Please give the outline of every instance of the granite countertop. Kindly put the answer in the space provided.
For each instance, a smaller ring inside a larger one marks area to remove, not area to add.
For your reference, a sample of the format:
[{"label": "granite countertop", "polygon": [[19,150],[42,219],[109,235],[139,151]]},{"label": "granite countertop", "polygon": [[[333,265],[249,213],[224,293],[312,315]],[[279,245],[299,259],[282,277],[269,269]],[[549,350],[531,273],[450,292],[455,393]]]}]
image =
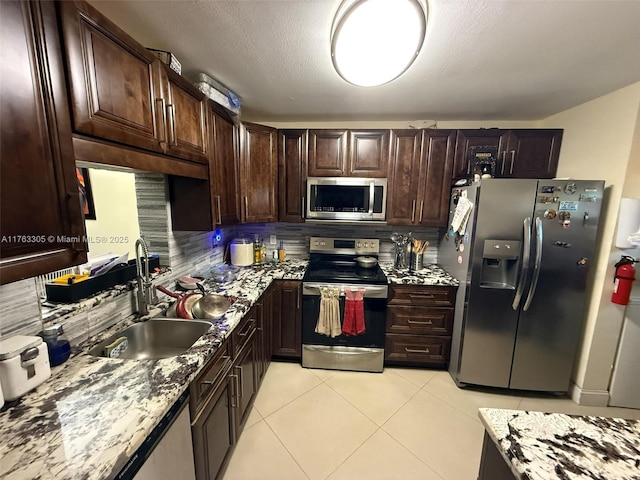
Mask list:
[{"label": "granite countertop", "polygon": [[33,479],[112,479],[197,375],[206,362],[274,279],[302,279],[307,261],[287,261],[287,263],[244,268],[234,282],[211,289],[238,298],[220,321],[216,324],[183,355],[157,360],[125,360],[98,358],[86,354],[87,350],[108,336],[128,326],[136,320],[131,318],[103,332],[81,346],[65,364],[52,368],[52,377],[33,391],[27,394],[0,413],[0,429],[3,433],[3,440],[0,444],[0,478]]},{"label": "granite countertop", "polygon": [[[0,415],[0,429],[3,433],[3,440],[0,444],[0,477],[23,479],[108,479],[114,477],[184,391],[221,344],[274,279],[302,280],[307,266],[307,260],[288,260],[283,264],[269,264],[243,268],[236,281],[221,285],[206,281],[207,290],[235,297],[235,301],[221,320],[214,323],[207,333],[182,355],[158,360],[122,360],[93,357],[86,352],[102,340],[140,320],[133,316],[91,338],[73,351],[72,358],[62,365],[52,368],[52,377],[36,389],[4,408]],[[436,265],[430,265],[418,272],[393,269],[393,265],[382,262],[381,266],[391,283],[437,285],[457,285],[457,281]],[[157,315],[169,304],[165,301],[152,308],[149,316]],[[120,289],[105,295],[110,296],[121,294]]]},{"label": "granite countertop", "polygon": [[480,408],[479,415],[488,433],[514,474],[515,478],[531,480],[568,479],[636,480],[640,478],[640,420],[586,416],[499,409]]},{"label": "granite countertop", "polygon": [[423,269],[414,271],[407,268],[403,269],[395,269],[392,262],[380,262],[380,266],[387,277],[389,284],[396,284],[419,285],[457,286],[459,282],[436,264],[432,264],[426,265]]}]

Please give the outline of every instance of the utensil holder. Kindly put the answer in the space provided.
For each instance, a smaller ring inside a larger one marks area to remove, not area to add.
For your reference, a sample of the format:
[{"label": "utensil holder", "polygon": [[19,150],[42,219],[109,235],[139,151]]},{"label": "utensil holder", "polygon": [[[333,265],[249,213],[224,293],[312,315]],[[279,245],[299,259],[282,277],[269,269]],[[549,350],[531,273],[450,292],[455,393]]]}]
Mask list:
[{"label": "utensil holder", "polygon": [[414,252],[411,257],[410,268],[410,269],[414,271],[421,270],[423,267],[423,254],[421,253],[416,253]]}]

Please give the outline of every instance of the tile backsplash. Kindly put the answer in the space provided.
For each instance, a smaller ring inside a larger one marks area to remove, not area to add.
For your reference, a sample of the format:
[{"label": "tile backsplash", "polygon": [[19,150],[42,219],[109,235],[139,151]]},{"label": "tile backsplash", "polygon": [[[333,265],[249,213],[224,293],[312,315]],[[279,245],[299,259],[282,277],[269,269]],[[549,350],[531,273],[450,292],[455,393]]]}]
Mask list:
[{"label": "tile backsplash", "polygon": [[[170,273],[163,275],[159,282],[172,289],[175,279],[184,275],[205,275],[215,266],[223,263],[226,246],[233,238],[240,237],[252,238],[256,235],[266,243],[268,259],[281,240],[284,245],[288,258],[308,259],[309,236],[353,238],[376,238],[380,240],[380,259],[387,262],[393,260],[393,244],[390,239],[391,232],[403,234],[413,233],[414,238],[430,241],[430,245],[425,254],[425,263],[437,263],[440,232],[437,228],[419,228],[364,224],[281,223],[252,224],[221,227],[218,231],[221,237],[218,241],[214,232],[174,232],[171,227],[170,208],[166,176],[160,174],[146,173],[135,173],[135,181],[139,224],[141,235],[148,242],[151,253],[159,254],[161,266],[170,267]],[[63,323],[68,337],[74,346],[137,311],[134,283],[127,286],[122,286],[102,296],[60,309],[57,314],[46,318],[45,323]],[[34,335],[42,329],[41,312],[35,280],[31,278],[0,287],[0,300],[4,310],[0,318],[0,336],[20,334]],[[276,236],[276,245],[270,244],[271,234]]]}]

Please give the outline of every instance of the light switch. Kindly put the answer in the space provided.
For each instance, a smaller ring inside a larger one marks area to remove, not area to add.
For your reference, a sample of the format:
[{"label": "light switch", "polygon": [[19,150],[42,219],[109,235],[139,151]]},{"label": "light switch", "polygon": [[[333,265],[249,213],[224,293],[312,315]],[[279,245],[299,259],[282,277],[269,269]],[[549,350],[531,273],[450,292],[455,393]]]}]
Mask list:
[{"label": "light switch", "polygon": [[269,238],[270,245],[276,245],[277,241],[276,235],[270,235],[270,240]]}]

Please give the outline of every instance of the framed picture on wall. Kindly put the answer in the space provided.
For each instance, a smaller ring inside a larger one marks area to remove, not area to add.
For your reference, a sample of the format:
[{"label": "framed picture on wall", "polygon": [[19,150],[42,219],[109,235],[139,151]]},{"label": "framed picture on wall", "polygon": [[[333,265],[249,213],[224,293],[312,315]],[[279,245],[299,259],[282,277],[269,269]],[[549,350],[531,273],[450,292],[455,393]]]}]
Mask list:
[{"label": "framed picture on wall", "polygon": [[81,203],[85,219],[95,220],[96,216],[93,198],[90,181],[88,169],[76,167],[76,172],[79,191],[81,198]]}]

